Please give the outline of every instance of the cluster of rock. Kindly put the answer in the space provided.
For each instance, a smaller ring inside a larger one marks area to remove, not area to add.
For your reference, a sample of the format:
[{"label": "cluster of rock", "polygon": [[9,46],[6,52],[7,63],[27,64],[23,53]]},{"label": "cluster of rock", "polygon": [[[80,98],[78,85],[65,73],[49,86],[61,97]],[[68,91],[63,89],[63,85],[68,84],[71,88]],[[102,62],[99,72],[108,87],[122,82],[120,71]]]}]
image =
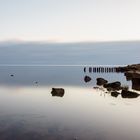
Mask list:
[{"label": "cluster of rock", "polygon": [[[140,94],[136,93],[137,92],[130,91],[129,92],[128,87],[125,87],[121,86],[121,82],[117,81],[116,82],[108,83],[108,81],[106,79],[102,78],[97,78],[96,81],[97,79],[97,84],[98,86],[102,86],[107,89],[107,91],[111,93],[111,96],[116,97],[118,97],[119,94],[121,94],[121,97],[124,98],[136,98],[140,96]],[[122,92],[117,92],[120,91]]]},{"label": "cluster of rock", "polygon": [[132,64],[134,65],[129,65],[125,67],[120,67],[116,68],[118,72],[124,72],[124,76],[125,75],[127,80],[130,81],[132,81],[132,89],[139,90],[140,90],[140,64]]},{"label": "cluster of rock", "polygon": [[[111,96],[116,97],[118,97],[119,94],[121,94],[121,97],[124,98],[137,98],[140,94],[137,93],[133,91],[129,91],[127,86],[121,86],[121,82],[117,81],[110,83],[105,79],[103,78],[99,78],[95,79],[97,80],[97,85],[99,86],[103,86],[106,90],[107,88],[107,91],[111,93]],[[131,80],[132,82],[132,89],[139,90],[140,90],[140,64],[136,64],[132,65],[129,65],[125,67],[117,67],[115,68],[115,72],[121,72],[125,73],[126,78],[127,80]],[[52,88],[52,89],[51,93],[53,97],[54,96],[63,97],[65,92],[66,91],[62,88]],[[93,69],[93,72],[98,71],[96,72],[104,71],[102,67],[98,67],[100,68],[89,68],[89,72],[91,72]],[[86,83],[91,81],[92,79],[92,78],[86,75],[84,78],[84,80]],[[105,71],[109,71],[113,72],[114,70],[114,68],[106,68]],[[84,72],[86,72],[86,68],[84,68]]]}]

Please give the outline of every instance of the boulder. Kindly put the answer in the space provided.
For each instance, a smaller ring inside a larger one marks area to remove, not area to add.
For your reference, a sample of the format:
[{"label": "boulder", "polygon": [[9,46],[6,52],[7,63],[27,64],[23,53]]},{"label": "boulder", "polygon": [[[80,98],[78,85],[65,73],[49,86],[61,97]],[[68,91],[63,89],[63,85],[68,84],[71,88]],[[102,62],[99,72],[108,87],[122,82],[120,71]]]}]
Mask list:
[{"label": "boulder", "polygon": [[117,92],[111,92],[111,96],[114,97],[119,97],[117,96],[121,93]]},{"label": "boulder", "polygon": [[121,94],[122,98],[136,98],[140,96],[140,94],[139,94],[135,92],[126,90],[122,90]]},{"label": "boulder", "polygon": [[97,78],[96,81],[97,81],[97,85],[99,85],[100,86],[108,83],[108,81],[103,78]]},{"label": "boulder", "polygon": [[111,90],[115,91],[113,90],[120,90],[121,88],[121,83],[118,81],[110,83],[107,84],[104,84],[104,87],[111,91]]},{"label": "boulder", "polygon": [[116,72],[121,72],[134,71],[140,71],[140,64],[132,64],[134,65],[130,65],[123,67],[118,67],[114,68],[116,69]]},{"label": "boulder", "polygon": [[137,78],[139,78],[140,80],[140,71],[131,71],[133,70],[125,72],[125,76],[130,79]]},{"label": "boulder", "polygon": [[85,75],[84,80],[86,83],[91,81],[93,79],[91,77],[87,76],[86,77]]},{"label": "boulder", "polygon": [[53,96],[63,97],[65,92],[66,91],[62,88],[52,88],[51,95],[52,93],[52,97]]}]

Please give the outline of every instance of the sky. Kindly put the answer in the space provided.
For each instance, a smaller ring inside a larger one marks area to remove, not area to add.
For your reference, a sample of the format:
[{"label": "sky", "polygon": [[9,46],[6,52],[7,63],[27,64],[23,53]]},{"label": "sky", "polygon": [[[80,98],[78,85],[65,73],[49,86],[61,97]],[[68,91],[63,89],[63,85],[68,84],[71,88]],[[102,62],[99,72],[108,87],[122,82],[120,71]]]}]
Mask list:
[{"label": "sky", "polygon": [[10,40],[27,41],[37,41],[60,42],[67,42],[102,41],[112,41],[135,40],[140,40],[140,0],[0,0],[0,41]]}]

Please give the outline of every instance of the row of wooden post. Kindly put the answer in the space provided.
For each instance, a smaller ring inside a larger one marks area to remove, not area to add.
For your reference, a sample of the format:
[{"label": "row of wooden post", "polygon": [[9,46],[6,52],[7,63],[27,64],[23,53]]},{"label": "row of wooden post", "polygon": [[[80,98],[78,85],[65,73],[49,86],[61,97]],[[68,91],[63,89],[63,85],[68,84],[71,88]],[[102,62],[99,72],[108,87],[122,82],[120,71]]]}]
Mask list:
[{"label": "row of wooden post", "polygon": [[88,67],[84,67],[84,72],[86,72],[93,73],[91,72],[96,73],[112,73],[117,72],[117,68],[113,67],[90,67],[86,68]]}]

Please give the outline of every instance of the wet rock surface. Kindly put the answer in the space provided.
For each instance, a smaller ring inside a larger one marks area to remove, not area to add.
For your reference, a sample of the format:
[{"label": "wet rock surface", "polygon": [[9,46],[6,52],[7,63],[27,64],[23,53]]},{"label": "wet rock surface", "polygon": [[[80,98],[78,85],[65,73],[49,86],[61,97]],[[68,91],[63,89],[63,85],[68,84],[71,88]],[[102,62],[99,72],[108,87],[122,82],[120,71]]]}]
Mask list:
[{"label": "wet rock surface", "polygon": [[84,80],[86,83],[91,81],[93,79],[91,77],[87,76],[86,77],[85,75]]},{"label": "wet rock surface", "polygon": [[121,83],[118,81],[110,83],[104,85],[104,88],[107,88],[107,90],[120,90],[121,88]]},{"label": "wet rock surface", "polygon": [[52,97],[53,96],[63,97],[65,92],[66,91],[62,88],[52,88],[51,95],[52,93]]},{"label": "wet rock surface", "polygon": [[121,93],[117,92],[111,92],[111,96],[114,97],[119,97],[117,96]]},{"label": "wet rock surface", "polygon": [[139,94],[135,92],[126,90],[122,90],[121,94],[122,98],[136,98],[140,96],[140,94]]},{"label": "wet rock surface", "polygon": [[99,86],[107,84],[108,82],[106,79],[102,78],[97,78],[96,81],[97,81],[97,85],[99,85]]},{"label": "wet rock surface", "polygon": [[130,65],[123,67],[116,67],[116,72],[123,72],[134,71],[132,72],[136,71],[140,71],[140,64],[132,64],[134,65]]}]

